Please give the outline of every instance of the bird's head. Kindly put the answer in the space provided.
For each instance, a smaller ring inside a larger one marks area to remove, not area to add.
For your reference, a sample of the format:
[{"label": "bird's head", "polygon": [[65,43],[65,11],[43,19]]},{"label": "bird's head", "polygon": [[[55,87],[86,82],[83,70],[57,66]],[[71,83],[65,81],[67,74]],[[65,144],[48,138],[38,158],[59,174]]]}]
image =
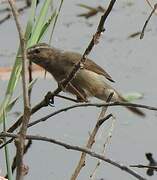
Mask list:
[{"label": "bird's head", "polygon": [[31,61],[43,67],[44,68],[46,68],[46,66],[49,66],[51,62],[55,59],[57,50],[54,49],[56,48],[53,48],[47,44],[45,43],[42,43],[34,45],[27,49],[27,58]]}]

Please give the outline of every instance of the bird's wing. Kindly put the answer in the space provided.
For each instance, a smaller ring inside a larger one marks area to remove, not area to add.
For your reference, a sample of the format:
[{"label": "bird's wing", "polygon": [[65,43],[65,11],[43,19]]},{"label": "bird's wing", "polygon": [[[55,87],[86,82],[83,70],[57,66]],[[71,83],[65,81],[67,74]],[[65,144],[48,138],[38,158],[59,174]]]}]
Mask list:
[{"label": "bird's wing", "polygon": [[[85,62],[84,67],[86,69],[94,72],[103,76],[112,82],[115,82],[109,74],[102,68],[94,62],[91,60],[87,58]],[[78,53],[70,52],[66,52],[62,53],[62,60],[66,60],[66,65],[68,61],[70,65],[75,64],[80,60],[81,60],[82,55]]]},{"label": "bird's wing", "polygon": [[98,74],[102,75],[106,78],[112,82],[115,82],[109,74],[102,68],[91,60],[89,59],[87,59],[84,66],[85,69],[92,71]]}]

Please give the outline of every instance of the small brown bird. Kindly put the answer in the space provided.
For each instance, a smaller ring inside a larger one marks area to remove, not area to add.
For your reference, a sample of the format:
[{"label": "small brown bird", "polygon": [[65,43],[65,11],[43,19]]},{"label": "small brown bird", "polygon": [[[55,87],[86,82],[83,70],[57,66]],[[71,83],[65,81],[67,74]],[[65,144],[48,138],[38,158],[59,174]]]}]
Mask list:
[{"label": "small brown bird", "polygon": [[[66,88],[65,91],[69,92],[76,96],[79,101],[86,101],[88,97],[95,97],[102,100],[106,101],[108,97],[111,93],[115,93],[114,94],[111,101],[127,102],[118,92],[107,83],[105,82],[105,78],[112,82],[114,82],[114,81],[108,73],[98,65],[91,60],[87,59],[84,65],[76,74],[74,78],[69,84]],[[64,51],[51,47],[45,43],[41,43],[28,48],[27,53],[27,58],[36,64],[42,67],[51,74],[58,83],[65,79],[71,71],[76,63],[81,59],[82,55],[78,53],[66,51]],[[144,117],[144,113],[137,108],[129,107],[127,107],[128,109],[137,114]]]}]

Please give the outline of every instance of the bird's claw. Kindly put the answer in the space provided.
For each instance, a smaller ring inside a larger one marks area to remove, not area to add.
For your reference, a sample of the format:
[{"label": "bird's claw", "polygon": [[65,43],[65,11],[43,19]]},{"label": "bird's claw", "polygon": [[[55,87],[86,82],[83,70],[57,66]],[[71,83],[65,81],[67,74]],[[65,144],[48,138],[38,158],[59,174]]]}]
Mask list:
[{"label": "bird's claw", "polygon": [[54,97],[51,92],[48,92],[45,97],[45,100],[46,104],[52,106],[50,107],[54,107]]}]

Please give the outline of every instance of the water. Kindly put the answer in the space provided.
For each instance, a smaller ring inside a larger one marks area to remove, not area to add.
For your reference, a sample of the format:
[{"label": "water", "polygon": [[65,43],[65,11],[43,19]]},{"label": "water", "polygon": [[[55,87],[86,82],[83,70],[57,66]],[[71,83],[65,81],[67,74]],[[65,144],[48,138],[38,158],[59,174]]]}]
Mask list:
[{"label": "water", "polygon": [[[106,30],[99,43],[91,52],[90,57],[109,72],[115,81],[114,87],[123,93],[134,92],[140,92],[144,94],[144,98],[136,102],[157,107],[156,96],[156,92],[157,86],[155,82],[157,74],[156,69],[156,43],[157,37],[156,18],[155,14],[149,23],[143,40],[139,40],[139,36],[131,39],[127,38],[131,34],[141,30],[146,19],[150,13],[150,9],[144,1],[123,0],[116,3],[112,12],[106,23]],[[134,164],[146,164],[148,163],[145,157],[145,152],[152,152],[155,158],[157,157],[156,148],[156,127],[157,123],[156,119],[157,113],[151,111],[145,110],[146,118],[142,119],[130,113],[123,108],[117,107],[109,108],[108,114],[111,111],[116,117],[116,121],[111,140],[107,147],[106,156],[114,160],[127,165]],[[69,179],[80,157],[80,153],[65,149],[59,146],[45,142],[35,141],[23,160],[29,167],[29,174],[24,178],[29,180],[38,179],[45,179],[65,180]],[[71,144],[85,146],[87,139],[95,124],[100,110],[97,108],[88,108],[79,108],[62,113],[51,118],[45,122],[41,123],[36,126],[29,129],[27,133],[51,137]],[[96,26],[100,18],[100,14],[88,20],[82,18],[78,18],[76,15],[85,11],[85,10],[77,6],[78,3],[82,3],[80,0],[74,1],[70,0],[64,2],[63,6],[55,32],[52,45],[62,49],[71,50],[83,53],[96,29]],[[0,58],[1,67],[13,65],[14,57],[19,42],[16,28],[12,19],[0,26],[0,54],[4,54]],[[136,179],[128,174],[103,162],[97,174],[97,179],[103,178],[107,180],[112,179]],[[56,84],[52,78],[46,80],[39,79],[34,88],[32,94],[32,103],[33,105],[40,101],[48,91],[55,89]],[[48,107],[42,109],[31,118],[31,121],[38,119],[44,115],[48,114],[73,103],[56,98],[55,104],[54,108]],[[106,136],[111,123],[111,119],[100,128],[93,150],[100,153]],[[97,161],[93,158],[87,157],[87,162],[78,179],[83,180],[89,179],[90,174],[94,168]],[[101,0],[92,2],[85,0],[83,3],[93,6],[100,5],[104,6],[104,1]],[[151,180],[155,180],[157,176],[149,177],[145,174],[145,170],[134,168],[138,173]],[[7,81],[0,81],[0,90],[2,94],[1,99],[4,93],[4,87],[6,87]],[[28,11],[21,15],[21,21],[24,26],[27,19]],[[13,111],[22,111],[22,102],[19,102]],[[9,117],[12,123],[14,117],[12,113]],[[17,92],[21,91],[20,86],[17,90]],[[107,2],[105,0],[105,7],[107,7]],[[97,101],[93,98],[92,102]],[[13,148],[10,152],[14,152]]]}]

